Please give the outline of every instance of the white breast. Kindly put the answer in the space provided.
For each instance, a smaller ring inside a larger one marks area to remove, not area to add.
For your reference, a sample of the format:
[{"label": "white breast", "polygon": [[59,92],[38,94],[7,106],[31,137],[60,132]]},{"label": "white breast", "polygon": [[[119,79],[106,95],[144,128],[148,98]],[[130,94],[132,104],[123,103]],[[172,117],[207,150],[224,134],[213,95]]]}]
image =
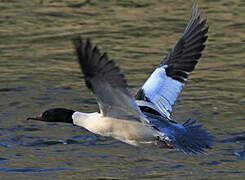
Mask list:
[{"label": "white breast", "polygon": [[110,136],[121,141],[134,145],[137,145],[141,143],[152,142],[155,140],[155,133],[153,129],[145,125],[140,122],[137,122],[128,120],[116,119],[108,117],[105,117],[98,113],[87,113],[75,112],[72,117],[74,125],[81,126],[94,133],[97,134],[104,136]]}]

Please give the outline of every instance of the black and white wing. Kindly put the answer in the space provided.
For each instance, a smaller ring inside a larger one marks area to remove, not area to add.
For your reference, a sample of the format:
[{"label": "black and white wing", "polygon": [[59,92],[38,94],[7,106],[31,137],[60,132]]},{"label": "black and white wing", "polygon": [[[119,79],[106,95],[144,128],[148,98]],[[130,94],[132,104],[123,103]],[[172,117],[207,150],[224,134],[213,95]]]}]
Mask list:
[{"label": "black and white wing", "polygon": [[169,117],[172,110],[172,106],[178,97],[181,91],[184,84],[187,80],[188,76],[194,69],[198,61],[205,46],[204,43],[206,42],[207,38],[208,27],[206,27],[206,19],[202,20],[201,15],[199,14],[197,6],[194,5],[192,11],[192,15],[188,24],[182,36],[175,46],[168,55],[155,70],[148,79],[145,83],[139,90],[136,95],[136,99],[151,102],[157,107],[160,112]]},{"label": "black and white wing", "polygon": [[93,92],[97,99],[100,110],[103,115],[108,117],[128,119],[129,120],[144,121],[144,117],[136,103],[134,98],[128,90],[126,81],[120,71],[118,67],[116,67],[113,61],[109,60],[106,53],[101,54],[97,47],[92,47],[88,39],[85,45],[79,36],[78,38],[74,39],[74,43],[80,66],[83,73],[87,87]]}]

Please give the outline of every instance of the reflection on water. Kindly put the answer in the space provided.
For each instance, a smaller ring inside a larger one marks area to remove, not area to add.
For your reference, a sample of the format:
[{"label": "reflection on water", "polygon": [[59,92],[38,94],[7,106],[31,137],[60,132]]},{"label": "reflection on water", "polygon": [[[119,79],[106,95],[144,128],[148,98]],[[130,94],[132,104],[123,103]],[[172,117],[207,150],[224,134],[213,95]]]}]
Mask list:
[{"label": "reflection on water", "polygon": [[121,68],[127,79],[130,87],[134,93],[141,86],[147,77],[174,45],[183,31],[191,12],[191,2],[174,1],[118,0],[103,1],[93,0],[49,1],[51,0],[19,1],[11,1],[0,1],[1,40],[0,47],[0,91],[1,97],[0,110],[0,148],[1,152],[0,161],[0,176],[11,179],[28,177],[32,179],[47,179],[56,178],[75,179],[80,177],[89,178],[136,178],[175,178],[179,179],[208,177],[227,178],[234,177],[240,179],[245,175],[244,165],[245,137],[244,109],[245,101],[244,92],[245,80],[244,75],[245,59],[244,46],[245,38],[244,29],[245,5],[244,1],[234,0],[209,1],[205,0],[199,1],[199,5],[204,17],[208,17],[208,23],[210,27],[208,43],[200,62],[190,78],[181,96],[175,106],[173,116],[176,120],[183,121],[190,117],[196,118],[208,128],[217,139],[213,150],[207,152],[207,156],[189,157],[175,151],[168,151],[160,149],[142,149],[124,144],[113,139],[100,137],[92,134],[83,129],[65,124],[48,124],[24,121],[26,117],[53,107],[65,107],[86,112],[97,111],[96,101],[85,86],[75,59],[73,47],[70,40],[74,35],[81,34],[83,38],[89,38],[103,50],[108,52],[110,57],[114,59]]}]

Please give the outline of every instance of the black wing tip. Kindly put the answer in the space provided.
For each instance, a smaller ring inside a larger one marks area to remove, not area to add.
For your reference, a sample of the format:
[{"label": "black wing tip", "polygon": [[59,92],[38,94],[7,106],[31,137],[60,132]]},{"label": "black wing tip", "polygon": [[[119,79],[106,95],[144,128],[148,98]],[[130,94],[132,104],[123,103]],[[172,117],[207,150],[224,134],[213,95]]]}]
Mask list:
[{"label": "black wing tip", "polygon": [[93,46],[90,39],[88,37],[84,43],[83,39],[79,36],[75,36],[72,40],[73,41],[80,66],[85,78],[85,80],[87,87],[93,91],[93,86],[94,84],[90,81],[94,78],[105,81],[109,82],[112,87],[127,87],[127,83],[124,77],[120,72],[120,68],[116,66],[113,60],[109,60],[109,58],[106,52],[102,53],[97,46]]},{"label": "black wing tip", "polygon": [[[75,47],[76,48],[81,47],[79,48],[83,47],[84,43],[84,41],[82,37],[78,35],[79,36],[75,36],[71,38],[72,41]],[[85,42],[86,42],[85,45],[86,43],[85,47],[86,46],[90,45],[91,47],[92,42],[91,44],[91,39],[89,38],[87,38]]]},{"label": "black wing tip", "polygon": [[76,48],[82,45],[83,41],[83,39],[79,36],[73,36],[75,37],[71,37],[73,38],[71,39],[73,43]]},{"label": "black wing tip", "polygon": [[83,64],[85,64],[87,60],[86,55],[87,57],[87,50],[88,44],[91,44],[89,39],[86,42],[84,47],[84,42],[83,38],[80,37],[82,36],[76,36],[72,38],[72,39],[75,49],[78,59],[78,61],[83,72],[84,72],[85,76],[86,76],[86,71],[85,73],[84,71]]},{"label": "black wing tip", "polygon": [[[193,5],[194,9],[191,11],[195,11],[195,13],[192,13],[192,14],[188,23],[183,34],[182,38],[187,40],[190,41],[194,39],[199,36],[205,36],[207,34],[209,27],[207,23],[207,17],[202,18],[202,13],[199,11],[198,6],[198,5],[194,3]],[[196,36],[192,37],[194,33],[194,35]]]},{"label": "black wing tip", "polygon": [[207,26],[207,18],[202,18],[200,13],[199,12],[197,3],[194,3],[192,9],[192,14],[188,24],[187,25],[184,32],[182,36],[176,45],[164,60],[161,62],[160,66],[168,65],[165,68],[167,76],[182,83],[185,83],[190,73],[194,70],[197,63],[201,56],[203,51],[206,47],[205,44],[208,38],[207,34],[209,29],[209,26]]}]

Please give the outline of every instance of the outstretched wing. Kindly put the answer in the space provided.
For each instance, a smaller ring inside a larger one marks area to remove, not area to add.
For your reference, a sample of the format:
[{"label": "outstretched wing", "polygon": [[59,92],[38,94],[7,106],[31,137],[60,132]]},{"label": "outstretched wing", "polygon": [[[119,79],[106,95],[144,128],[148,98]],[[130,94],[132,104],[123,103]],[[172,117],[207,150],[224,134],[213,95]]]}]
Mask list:
[{"label": "outstretched wing", "polygon": [[149,78],[137,93],[136,95],[136,99],[150,102],[154,104],[158,109],[162,113],[169,117],[170,113],[172,110],[172,106],[178,97],[181,91],[184,84],[187,80],[188,76],[194,69],[198,61],[205,46],[204,44],[207,39],[208,26],[206,28],[206,19],[202,20],[201,16],[198,12],[197,6],[193,5],[192,14],[191,18],[182,36],[178,42],[168,55],[154,71]]},{"label": "outstretched wing", "polygon": [[98,104],[101,112],[104,116],[131,120],[142,121],[143,115],[135,102],[135,98],[131,94],[127,88],[127,83],[120,71],[118,67],[116,67],[113,61],[109,60],[106,53],[101,54],[97,47],[92,47],[88,39],[85,45],[79,36],[78,38],[74,39],[74,43],[80,66],[84,76],[87,87],[93,92],[97,99]]}]

